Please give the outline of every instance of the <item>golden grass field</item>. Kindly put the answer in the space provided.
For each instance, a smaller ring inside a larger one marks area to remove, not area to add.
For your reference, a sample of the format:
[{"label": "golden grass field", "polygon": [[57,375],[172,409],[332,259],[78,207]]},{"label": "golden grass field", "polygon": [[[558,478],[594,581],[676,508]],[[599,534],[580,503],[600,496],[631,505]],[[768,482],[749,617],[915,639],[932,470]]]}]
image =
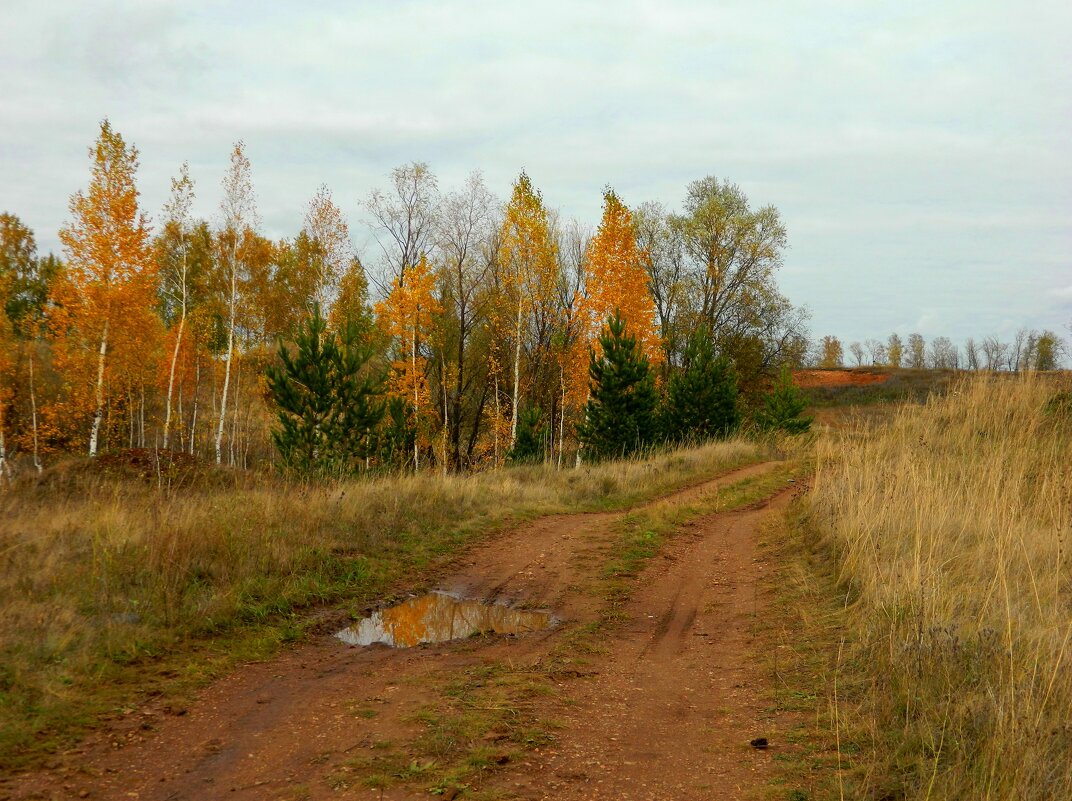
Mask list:
[{"label": "golden grass field", "polygon": [[845,755],[832,797],[884,799],[1068,799],[1072,797],[1072,453],[1072,384],[1064,377],[1026,375],[1019,377],[978,377],[960,381],[945,396],[933,396],[923,405],[902,405],[886,423],[864,425],[817,439],[814,485],[803,517],[814,544],[830,557],[848,608],[832,665],[839,688],[833,724]]}]

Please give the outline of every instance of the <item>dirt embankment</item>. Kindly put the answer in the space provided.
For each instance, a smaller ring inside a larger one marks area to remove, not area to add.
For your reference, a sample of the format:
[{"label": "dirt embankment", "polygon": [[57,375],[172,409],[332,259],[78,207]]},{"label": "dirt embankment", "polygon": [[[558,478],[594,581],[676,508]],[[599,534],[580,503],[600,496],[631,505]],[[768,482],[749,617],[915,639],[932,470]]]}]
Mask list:
[{"label": "dirt embankment", "polygon": [[889,372],[840,369],[816,369],[810,370],[801,369],[793,371],[793,381],[799,388],[868,386],[887,382],[891,376]]}]

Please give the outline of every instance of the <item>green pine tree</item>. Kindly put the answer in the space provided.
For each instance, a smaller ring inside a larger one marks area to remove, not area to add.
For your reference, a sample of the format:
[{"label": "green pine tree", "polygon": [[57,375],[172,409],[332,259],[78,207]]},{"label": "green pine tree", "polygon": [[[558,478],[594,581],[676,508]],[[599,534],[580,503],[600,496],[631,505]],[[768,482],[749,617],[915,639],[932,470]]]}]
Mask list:
[{"label": "green pine tree", "polygon": [[808,431],[812,422],[812,417],[803,415],[807,403],[793,383],[789,367],[784,365],[771,391],[763,397],[763,405],[755,414],[754,419],[758,428],[763,431],[775,431],[780,430],[794,435]]},{"label": "green pine tree", "polygon": [[377,431],[377,448],[380,461],[385,464],[405,467],[412,464],[414,448],[417,432],[413,424],[413,417],[410,406],[402,398],[392,397],[388,401],[382,427]]},{"label": "green pine tree", "polygon": [[690,340],[684,354],[684,369],[672,376],[668,384],[667,396],[662,409],[662,430],[667,439],[674,442],[693,440],[699,441],[726,437],[738,427],[740,420],[737,379],[732,363],[725,356],[716,358],[710,338],[702,330],[696,332]]},{"label": "green pine tree", "polygon": [[508,453],[507,458],[511,463],[533,463],[539,461],[542,453],[547,433],[547,426],[543,423],[541,410],[537,407],[532,407],[521,413],[519,417],[516,437],[514,445]]},{"label": "green pine tree", "polygon": [[296,337],[294,354],[280,342],[279,351],[280,366],[270,365],[266,370],[270,394],[278,410],[279,428],[271,435],[285,467],[304,473],[352,472],[369,452],[371,431],[383,416],[383,405],[376,400],[380,392],[380,380],[364,370],[370,356],[369,352],[357,346],[351,336],[344,334],[341,342],[333,332],[328,332],[319,307],[315,306],[312,314],[303,324]]},{"label": "green pine tree", "polygon": [[353,472],[375,449],[373,432],[384,416],[385,410],[382,399],[384,375],[372,372],[369,366],[375,350],[367,342],[367,330],[353,322],[349,322],[339,331],[334,386],[337,409],[329,434],[332,450],[331,462],[335,469],[344,472]]},{"label": "green pine tree", "polygon": [[585,420],[578,430],[581,442],[595,458],[610,458],[631,455],[654,440],[657,428],[656,411],[658,398],[654,382],[654,375],[634,336],[627,334],[620,313],[618,309],[608,321],[600,338],[602,354],[598,359],[592,352],[590,360],[590,398],[585,409]]}]

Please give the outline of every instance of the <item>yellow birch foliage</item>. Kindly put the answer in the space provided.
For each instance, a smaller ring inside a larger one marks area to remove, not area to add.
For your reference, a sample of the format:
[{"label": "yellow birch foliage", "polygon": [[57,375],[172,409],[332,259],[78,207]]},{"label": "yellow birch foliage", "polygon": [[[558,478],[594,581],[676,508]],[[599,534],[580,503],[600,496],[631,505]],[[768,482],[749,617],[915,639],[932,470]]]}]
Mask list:
[{"label": "yellow birch foliage", "polygon": [[550,303],[555,289],[557,276],[555,244],[551,235],[548,215],[540,194],[532,185],[528,176],[522,172],[514,186],[511,198],[506,208],[499,247],[499,258],[502,277],[516,301],[531,308],[536,308]]},{"label": "yellow birch foliage", "polygon": [[511,400],[511,445],[516,431],[518,410],[521,404],[521,361],[530,320],[537,314],[552,308],[557,281],[557,249],[550,231],[548,215],[540,194],[532,185],[528,176],[523,171],[515,184],[505,211],[498,252],[499,270],[506,297],[502,323],[510,324],[514,348],[512,377],[513,385]]},{"label": "yellow birch foliage", "polygon": [[348,326],[355,326],[361,329],[357,332],[367,338],[370,321],[368,305],[368,283],[363,266],[359,259],[354,257],[340,280],[338,296],[332,306],[328,319],[331,330],[342,333]]},{"label": "yellow birch foliage", "polygon": [[568,389],[568,404],[576,409],[583,404],[587,395],[588,377],[588,352],[591,347],[598,354],[600,349],[599,338],[607,319],[618,309],[626,325],[627,332],[636,337],[641,348],[653,365],[662,362],[663,353],[657,328],[655,304],[649,290],[647,274],[643,265],[644,252],[638,247],[632,214],[611,189],[604,192],[604,207],[601,223],[589,246],[587,257],[586,292],[577,301],[577,336],[574,346],[567,355],[567,373],[573,380]]},{"label": "yellow birch foliage", "polygon": [[[52,288],[49,325],[54,341],[54,365],[63,379],[68,394],[61,408],[52,408],[50,417],[84,423],[99,405],[123,390],[122,385],[135,376],[141,381],[151,374],[149,357],[155,356],[163,326],[153,309],[156,298],[156,263],[152,256],[147,216],[139,210],[135,178],[139,155],[106,120],[101,123],[100,137],[89,151],[92,163],[89,190],[76,192],[69,202],[71,221],[59,231],[67,258],[66,270]],[[98,370],[103,371],[103,382],[98,379]]]},{"label": "yellow birch foliage", "polygon": [[431,330],[433,317],[441,313],[440,305],[435,296],[436,277],[423,254],[417,264],[409,268],[403,275],[393,280],[390,294],[375,307],[376,317],[385,334],[395,343],[396,351],[388,384],[388,393],[404,400],[412,409],[416,419],[419,439],[425,437],[421,445],[427,444],[427,415],[434,405],[428,387],[425,368],[426,361],[420,352],[421,342],[427,339]]}]

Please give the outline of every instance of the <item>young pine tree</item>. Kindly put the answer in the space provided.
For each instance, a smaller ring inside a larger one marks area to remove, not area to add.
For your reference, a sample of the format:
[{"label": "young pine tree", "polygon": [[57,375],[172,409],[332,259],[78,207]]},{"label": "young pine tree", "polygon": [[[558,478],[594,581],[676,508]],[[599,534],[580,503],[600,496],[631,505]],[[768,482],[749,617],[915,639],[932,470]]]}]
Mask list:
[{"label": "young pine tree", "polygon": [[397,396],[390,396],[387,400],[383,423],[376,433],[376,443],[378,459],[383,464],[403,468],[413,465],[415,448],[418,432],[414,425],[414,416],[405,399]]},{"label": "young pine tree", "polygon": [[533,463],[539,461],[542,451],[547,432],[547,427],[542,418],[541,410],[537,407],[533,407],[520,414],[515,442],[507,455],[508,460],[514,463]]},{"label": "young pine tree", "polygon": [[803,433],[809,430],[812,421],[812,417],[801,415],[806,407],[806,402],[792,382],[792,376],[788,367],[784,365],[771,391],[763,397],[763,405],[756,413],[754,418],[758,428],[763,431],[783,431],[793,435]]},{"label": "young pine tree", "polygon": [[293,356],[281,343],[279,351],[281,365],[267,367],[269,390],[278,410],[280,428],[273,432],[273,439],[285,466],[299,472],[351,472],[369,452],[370,433],[383,416],[383,405],[376,400],[380,390],[380,380],[361,373],[369,357],[368,352],[356,346],[352,338],[344,335],[341,342],[333,332],[326,332],[326,324],[317,305],[296,338],[296,351]]},{"label": "young pine tree", "polygon": [[663,432],[669,441],[680,442],[691,439],[698,441],[726,437],[738,427],[740,419],[736,373],[731,362],[725,357],[716,358],[711,341],[704,331],[698,330],[689,341],[684,356],[685,368],[670,379],[662,416]]},{"label": "young pine tree", "polygon": [[641,351],[635,337],[626,333],[624,321],[617,309],[607,323],[600,340],[602,354],[598,357],[592,352],[589,367],[591,394],[585,409],[585,422],[577,429],[581,441],[597,459],[630,455],[654,440],[656,432],[656,416],[657,396],[653,375],[647,358]]}]

